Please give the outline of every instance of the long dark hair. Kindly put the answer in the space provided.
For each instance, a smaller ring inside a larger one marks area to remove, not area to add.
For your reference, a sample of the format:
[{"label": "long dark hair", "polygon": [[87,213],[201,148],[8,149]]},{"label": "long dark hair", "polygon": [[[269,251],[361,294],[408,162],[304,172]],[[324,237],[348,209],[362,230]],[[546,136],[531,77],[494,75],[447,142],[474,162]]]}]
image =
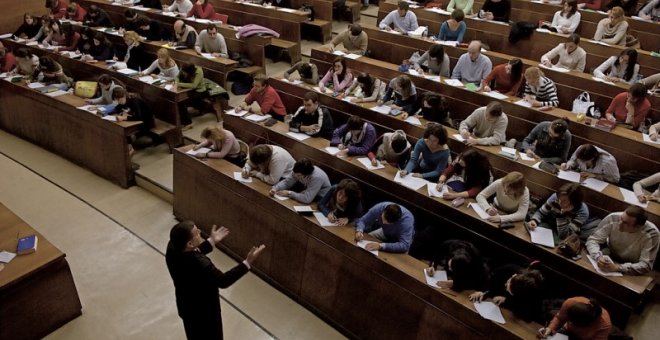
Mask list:
[{"label": "long dark hair", "polygon": [[637,59],[638,53],[634,48],[627,48],[620,53],[619,57],[616,58],[614,65],[618,67],[620,64],[619,58],[622,56],[627,55],[629,58],[625,74],[624,75],[624,80],[629,81],[633,77],[635,67],[637,63]]},{"label": "long dark hair", "polygon": [[[463,176],[466,188],[480,187],[484,188],[489,185],[491,174],[491,166],[487,157],[481,152],[474,149],[470,149],[458,156],[455,166],[454,167],[455,173],[459,173],[463,172]],[[461,166],[458,161],[462,159],[465,163],[465,167]]]},{"label": "long dark hair", "polygon": [[514,84],[518,82],[521,78],[523,73],[523,62],[518,58],[514,58],[509,61],[509,63],[511,66],[511,75],[512,83]]},{"label": "long dark hair", "polygon": [[[578,8],[577,4],[577,0],[566,0],[565,3],[570,6],[570,9],[566,16],[566,18],[570,18],[576,13]],[[561,14],[563,17],[563,10],[562,8],[562,14]]]},{"label": "long dark hair", "polygon": [[[337,77],[340,82],[344,80],[345,77],[347,72],[347,68],[345,59],[341,57],[337,57],[333,62],[333,67],[338,61],[342,66],[342,71]],[[335,84],[335,86],[337,85],[339,84]]]},{"label": "long dark hair", "polygon": [[329,208],[333,209],[337,208],[336,198],[339,191],[343,190],[346,197],[346,203],[344,209],[348,211],[356,209],[361,199],[361,191],[357,183],[351,179],[343,179],[338,183],[336,188],[335,193],[329,202]]},{"label": "long dark hair", "polygon": [[312,70],[310,63],[305,63],[301,65],[299,69],[299,73],[302,78],[308,78],[306,79],[312,78],[313,73]]},{"label": "long dark hair", "polygon": [[375,81],[376,79],[370,75],[366,73],[362,72],[364,73],[360,73],[357,77],[357,82],[362,85],[362,89],[365,96],[366,97],[371,96],[374,90]]},{"label": "long dark hair", "polygon": [[183,82],[191,82],[194,78],[196,71],[196,66],[191,63],[187,62],[182,65],[182,66],[179,73],[179,80]]}]

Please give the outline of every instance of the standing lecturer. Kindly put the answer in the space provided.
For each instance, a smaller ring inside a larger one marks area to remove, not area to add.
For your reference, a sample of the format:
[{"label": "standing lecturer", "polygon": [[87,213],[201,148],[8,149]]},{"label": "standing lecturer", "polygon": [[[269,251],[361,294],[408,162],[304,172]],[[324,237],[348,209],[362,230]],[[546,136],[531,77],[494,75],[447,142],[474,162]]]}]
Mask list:
[{"label": "standing lecturer", "polygon": [[257,247],[252,247],[245,260],[226,273],[219,271],[207,256],[220,241],[229,234],[229,230],[224,227],[213,226],[211,234],[205,241],[202,237],[200,229],[191,221],[184,221],[175,225],[170,232],[170,240],[167,247],[166,256],[167,266],[174,283],[178,313],[183,321],[187,339],[194,340],[223,339],[223,335],[218,288],[226,288],[230,286],[249,271],[251,265],[265,248],[263,244]]}]

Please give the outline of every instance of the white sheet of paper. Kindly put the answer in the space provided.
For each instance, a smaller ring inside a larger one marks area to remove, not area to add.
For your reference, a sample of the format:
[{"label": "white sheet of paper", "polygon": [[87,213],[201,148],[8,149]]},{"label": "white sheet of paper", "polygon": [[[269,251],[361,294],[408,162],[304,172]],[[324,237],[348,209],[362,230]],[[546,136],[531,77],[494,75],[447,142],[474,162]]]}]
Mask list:
[{"label": "white sheet of paper", "polygon": [[310,136],[304,133],[292,132],[287,132],[287,135],[299,141],[303,141],[309,138],[310,138]]},{"label": "white sheet of paper", "polygon": [[326,152],[327,152],[332,155],[335,155],[340,151],[339,148],[331,146],[324,148]]},{"label": "white sheet of paper", "polygon": [[151,84],[157,80],[159,80],[149,76],[142,76],[138,78],[141,81],[146,83]]},{"label": "white sheet of paper", "polygon": [[424,32],[428,30],[428,26],[418,26],[418,28],[413,31],[410,31],[408,34],[411,36],[421,36]]},{"label": "white sheet of paper", "polygon": [[238,171],[240,172],[234,172],[233,175],[234,179],[240,182],[247,183],[251,183],[253,182],[252,177],[244,178],[242,176],[242,172]]},{"label": "white sheet of paper", "polygon": [[294,79],[296,80],[289,80],[286,78],[281,79],[286,82],[291,83],[295,85],[303,84],[301,80]]},{"label": "white sheet of paper", "polygon": [[454,134],[453,137],[454,138],[459,141],[461,142],[465,142],[466,139],[464,138],[459,134]]},{"label": "white sheet of paper", "polygon": [[480,302],[475,302],[474,304],[475,308],[480,315],[484,318],[501,324],[505,324],[504,318],[499,307],[492,302],[488,301],[484,301]]},{"label": "white sheet of paper", "polygon": [[514,148],[502,146],[501,148],[501,152],[514,156],[517,154],[517,150]]},{"label": "white sheet of paper", "polygon": [[357,97],[351,96],[346,96],[342,98],[343,101],[351,103],[355,103],[352,101],[355,99],[357,99]]},{"label": "white sheet of paper", "polygon": [[534,161],[537,160],[533,157],[528,156],[526,153],[522,152],[519,153],[519,154],[522,160],[527,161]]},{"label": "white sheet of paper", "polygon": [[207,59],[213,59],[216,57],[211,53],[201,53],[201,56]]},{"label": "white sheet of paper", "polygon": [[592,178],[587,178],[582,184],[587,187],[596,191],[600,192],[602,191],[607,187],[609,183],[606,182],[598,179]]},{"label": "white sheet of paper", "polygon": [[332,53],[332,54],[340,56],[345,56],[343,55],[347,54],[342,51],[338,50],[334,50]]},{"label": "white sheet of paper", "polygon": [[32,82],[27,85],[29,88],[34,89],[41,88],[45,86],[43,83],[37,82]]},{"label": "white sheet of paper", "polygon": [[259,122],[264,121],[272,117],[269,115],[264,115],[252,114],[244,118],[250,121],[257,122]]},{"label": "white sheet of paper", "polygon": [[428,285],[434,287],[439,288],[437,284],[440,281],[447,281],[447,272],[445,271],[440,270],[436,270],[433,277],[429,276],[427,272],[427,268],[423,269],[423,270],[426,281]]},{"label": "white sheet of paper", "polygon": [[481,219],[486,220],[489,216],[488,214],[479,204],[475,203],[469,203],[468,206],[469,207],[473,209]]},{"label": "white sheet of paper", "polygon": [[93,113],[93,109],[94,111],[97,107],[94,105],[86,105],[78,107],[77,107],[78,109]]},{"label": "white sheet of paper", "polygon": [[130,76],[133,75],[138,74],[138,71],[128,68],[124,68],[126,69],[121,69],[116,72],[118,72],[122,74]]},{"label": "white sheet of paper", "polygon": [[439,40],[435,42],[442,45],[456,47],[458,43],[457,41],[445,41]]},{"label": "white sheet of paper", "polygon": [[225,113],[229,115],[234,116],[242,117],[248,113],[248,111],[246,110],[242,110],[236,111],[236,109],[232,109],[230,110],[226,110]]},{"label": "white sheet of paper", "polygon": [[276,199],[281,201],[288,200],[288,197],[282,196],[275,194],[274,193],[273,197],[276,198]]},{"label": "white sheet of paper", "polygon": [[521,99],[513,103],[515,104],[525,107],[531,108],[532,107],[530,103],[523,99]]},{"label": "white sheet of paper", "polygon": [[532,167],[536,169],[539,169],[540,171],[540,166],[541,162],[536,162],[538,163],[535,163]]},{"label": "white sheet of paper", "polygon": [[548,67],[542,64],[538,64],[539,66],[543,68],[552,70],[557,72],[566,73],[570,71],[571,70],[562,67],[556,66],[554,66]]},{"label": "white sheet of paper", "polygon": [[649,134],[642,134],[643,140],[645,142],[655,144],[660,144],[660,139],[659,139],[656,141],[652,141],[650,138]]},{"label": "white sheet of paper", "polygon": [[362,157],[357,159],[363,166],[369,170],[373,170],[382,169],[386,167],[382,164],[383,163],[377,161],[377,165],[375,166],[373,166],[370,159],[366,157]]},{"label": "white sheet of paper", "polygon": [[493,98],[503,100],[508,98],[509,97],[505,95],[496,91],[491,91],[487,92],[484,92],[482,93]]},{"label": "white sheet of paper", "polygon": [[295,11],[297,10],[287,8],[283,8],[279,7],[281,8],[277,8],[277,10],[286,12],[291,13],[297,12]]},{"label": "white sheet of paper", "polygon": [[427,79],[432,80],[430,81],[440,82],[441,80],[440,76],[436,75],[432,75],[426,74],[423,76]]},{"label": "white sheet of paper", "polygon": [[17,254],[6,251],[3,251],[1,252],[0,253],[0,262],[7,263],[9,263],[16,255]]},{"label": "white sheet of paper", "polygon": [[11,33],[8,33],[0,35],[0,39],[7,39],[12,37],[14,35]]},{"label": "white sheet of paper", "polygon": [[408,70],[408,73],[414,76],[419,76],[420,74],[420,73],[416,71],[417,70],[411,68],[411,69]]},{"label": "white sheet of paper", "polygon": [[107,116],[103,116],[102,119],[105,120],[115,122],[117,122],[117,117],[113,115],[105,115]]},{"label": "white sheet of paper", "polygon": [[371,108],[371,110],[384,114],[389,114],[390,110],[391,112],[391,107],[384,105],[379,105]]},{"label": "white sheet of paper", "polygon": [[619,187],[619,189],[623,196],[625,202],[631,204],[639,206],[645,209],[649,208],[648,207],[648,202],[644,203],[639,202],[639,201],[633,191],[631,191],[621,187]]},{"label": "white sheet of paper", "polygon": [[419,126],[423,125],[422,124],[418,117],[413,116],[409,116],[409,117],[405,119],[405,121],[413,125]]},{"label": "white sheet of paper", "polygon": [[548,340],[569,340],[569,338],[567,335],[560,333],[555,333],[555,334],[551,336],[546,338]]},{"label": "white sheet of paper", "polygon": [[169,91],[171,91],[173,87],[173,85],[171,84],[166,84],[164,88]]},{"label": "white sheet of paper", "polygon": [[317,220],[319,224],[323,227],[335,226],[335,224],[329,221],[326,216],[325,216],[320,212],[314,212],[313,214],[314,216]]},{"label": "white sheet of paper", "polygon": [[295,211],[299,213],[311,212],[315,212],[314,211],[311,206],[295,206],[293,207],[294,211]]},{"label": "white sheet of paper", "polygon": [[357,59],[361,57],[362,57],[362,55],[351,53],[347,54],[344,56],[349,59]]},{"label": "white sheet of paper", "polygon": [[558,177],[562,179],[577,183],[580,183],[580,173],[573,171],[568,171],[560,170],[558,174]]},{"label": "white sheet of paper", "polygon": [[321,91],[320,87],[316,86],[312,88],[314,89],[313,90],[320,93],[330,94],[334,92],[330,89],[326,88],[324,88],[324,91]]},{"label": "white sheet of paper", "polygon": [[[365,248],[368,243],[373,243],[373,241],[369,241],[363,240],[357,242],[357,246],[361,248],[366,250],[366,248]],[[371,253],[377,256],[378,256],[378,250],[373,250],[375,251],[368,251]]]},{"label": "white sheet of paper", "polygon": [[533,230],[530,230],[530,234],[532,243],[538,244],[553,248],[555,247],[553,235],[551,229],[540,227],[538,227]]},{"label": "white sheet of paper", "polygon": [[402,178],[399,171],[397,171],[395,177],[394,176],[394,181],[414,190],[417,190],[426,185],[428,182],[422,178],[415,177],[410,174],[407,175]]},{"label": "white sheet of paper", "polygon": [[457,87],[464,87],[464,85],[460,80],[456,79],[444,79],[444,82],[449,85]]},{"label": "white sheet of paper", "polygon": [[51,97],[55,97],[68,94],[68,92],[66,91],[61,90],[57,90],[52,92],[47,92],[45,93],[46,95]]},{"label": "white sheet of paper", "polygon": [[541,28],[537,28],[536,31],[542,33],[549,33],[551,32],[547,29]]},{"label": "white sheet of paper", "polygon": [[209,148],[203,147],[196,150],[192,149],[189,150],[185,153],[191,155],[204,154],[211,151],[211,149]]},{"label": "white sheet of paper", "polygon": [[449,191],[446,185],[443,185],[442,189],[443,190],[439,191],[435,188],[437,187],[436,183],[428,182],[427,183],[427,189],[428,195],[429,197],[433,197],[442,198],[443,194]]},{"label": "white sheet of paper", "polygon": [[598,266],[597,261],[593,259],[590,255],[586,255],[587,258],[592,265],[594,269],[595,269],[597,273],[603,276],[622,276],[624,275],[620,272],[605,272],[601,270]]},{"label": "white sheet of paper", "polygon": [[592,79],[596,81],[601,82],[612,85],[615,85],[615,83],[598,77],[592,76]]}]

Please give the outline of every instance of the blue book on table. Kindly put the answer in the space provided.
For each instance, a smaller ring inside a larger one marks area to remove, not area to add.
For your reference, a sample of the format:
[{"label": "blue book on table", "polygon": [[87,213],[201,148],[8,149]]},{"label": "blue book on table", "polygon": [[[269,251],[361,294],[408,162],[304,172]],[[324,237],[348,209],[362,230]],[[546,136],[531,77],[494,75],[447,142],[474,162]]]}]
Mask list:
[{"label": "blue book on table", "polygon": [[19,239],[18,241],[16,254],[19,255],[27,254],[35,252],[37,248],[38,239],[36,235],[31,235]]}]

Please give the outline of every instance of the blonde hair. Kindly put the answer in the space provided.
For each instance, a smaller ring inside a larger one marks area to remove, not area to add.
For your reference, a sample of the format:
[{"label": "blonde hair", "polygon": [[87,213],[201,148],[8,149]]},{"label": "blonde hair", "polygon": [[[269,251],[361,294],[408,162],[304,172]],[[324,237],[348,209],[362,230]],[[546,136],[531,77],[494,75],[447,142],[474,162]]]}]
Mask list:
[{"label": "blonde hair", "polygon": [[[171,58],[167,49],[165,48],[160,48],[157,52],[158,62],[159,66],[163,68],[170,68],[176,65],[175,61]],[[165,65],[161,64],[161,59],[165,59],[166,60],[164,64]]]},{"label": "blonde hair", "polygon": [[622,7],[616,6],[611,9],[611,14],[612,14],[614,19],[620,19],[624,17],[624,9],[623,11]]},{"label": "blonde hair", "polygon": [[531,78],[531,80],[535,80],[540,79],[544,74],[538,67],[534,66],[526,69],[524,73],[525,79],[529,81]]},{"label": "blonde hair", "polygon": [[201,136],[201,137],[213,142],[218,145],[221,145],[226,136],[224,129],[219,127],[207,127],[202,131]]},{"label": "blonde hair", "polygon": [[512,193],[515,198],[522,196],[526,187],[526,181],[523,175],[520,172],[514,171],[509,173],[504,177],[502,179],[502,184],[505,189],[507,188],[511,190]]},{"label": "blonde hair", "polygon": [[133,31],[128,31],[124,33],[124,41],[127,42],[127,40],[131,40],[135,43],[139,43],[140,39],[140,35]]}]

